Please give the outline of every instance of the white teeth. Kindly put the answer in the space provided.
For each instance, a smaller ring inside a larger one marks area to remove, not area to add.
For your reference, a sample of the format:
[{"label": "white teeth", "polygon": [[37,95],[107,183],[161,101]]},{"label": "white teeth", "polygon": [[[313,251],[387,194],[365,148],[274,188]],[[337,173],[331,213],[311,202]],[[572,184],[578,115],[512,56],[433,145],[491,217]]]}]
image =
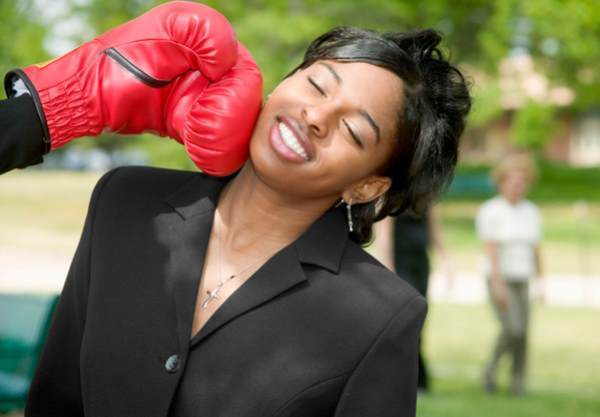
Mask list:
[{"label": "white teeth", "polygon": [[283,123],[278,123],[279,132],[284,142],[288,147],[301,156],[306,160],[308,160],[308,156],[306,152],[299,142],[294,134],[288,127],[288,126]]}]

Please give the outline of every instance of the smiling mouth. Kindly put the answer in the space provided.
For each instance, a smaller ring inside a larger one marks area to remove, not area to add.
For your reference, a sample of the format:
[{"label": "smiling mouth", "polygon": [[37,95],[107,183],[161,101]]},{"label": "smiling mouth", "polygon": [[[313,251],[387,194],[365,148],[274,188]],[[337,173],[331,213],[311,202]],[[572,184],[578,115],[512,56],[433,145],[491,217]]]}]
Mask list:
[{"label": "smiling mouth", "polygon": [[306,162],[310,159],[307,152],[302,143],[296,136],[292,130],[283,122],[278,118],[277,121],[277,127],[285,145],[298,155],[300,155]]}]

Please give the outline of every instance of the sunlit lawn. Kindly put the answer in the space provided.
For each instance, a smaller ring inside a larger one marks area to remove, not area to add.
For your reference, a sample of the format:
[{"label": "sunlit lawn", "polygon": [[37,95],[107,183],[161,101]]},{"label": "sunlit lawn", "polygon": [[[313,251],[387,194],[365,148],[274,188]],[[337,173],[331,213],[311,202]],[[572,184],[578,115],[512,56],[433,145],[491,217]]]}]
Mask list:
[{"label": "sunlit lawn", "polygon": [[73,253],[82,228],[93,186],[100,177],[100,173],[64,172],[52,171],[16,170],[0,176],[0,248],[24,249],[39,250],[68,255]]},{"label": "sunlit lawn", "polygon": [[533,310],[529,358],[529,394],[523,397],[514,397],[508,392],[509,364],[506,359],[499,374],[500,392],[494,395],[484,393],[480,386],[480,373],[489,353],[497,328],[490,308],[485,305],[468,305],[434,304],[430,306],[425,338],[426,349],[433,377],[433,394],[419,397],[418,417],[480,417],[600,417],[600,314],[599,310],[537,306]]}]

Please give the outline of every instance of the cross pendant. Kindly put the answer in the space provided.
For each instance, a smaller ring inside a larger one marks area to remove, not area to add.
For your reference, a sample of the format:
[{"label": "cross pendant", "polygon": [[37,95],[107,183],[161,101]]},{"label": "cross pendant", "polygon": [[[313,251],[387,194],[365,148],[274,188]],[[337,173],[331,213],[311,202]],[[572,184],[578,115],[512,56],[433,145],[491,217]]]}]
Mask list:
[{"label": "cross pendant", "polygon": [[[208,291],[207,289],[208,298],[202,303],[201,308],[204,309],[208,306],[208,303],[214,299],[219,299],[219,298],[218,294],[221,288],[225,283],[227,281],[221,281],[215,289]],[[234,278],[233,274],[229,279]]]}]

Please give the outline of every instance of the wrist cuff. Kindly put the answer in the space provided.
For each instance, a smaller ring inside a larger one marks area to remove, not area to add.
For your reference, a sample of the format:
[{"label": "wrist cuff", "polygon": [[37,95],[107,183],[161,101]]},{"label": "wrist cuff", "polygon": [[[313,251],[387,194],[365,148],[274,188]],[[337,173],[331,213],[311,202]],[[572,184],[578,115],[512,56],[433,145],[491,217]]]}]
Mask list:
[{"label": "wrist cuff", "polygon": [[5,100],[0,100],[0,174],[7,171],[17,168],[23,168],[43,162],[44,146],[44,142],[40,139],[42,136],[42,127],[38,117],[36,111],[31,95],[27,94],[22,94],[21,96],[12,98]]},{"label": "wrist cuff", "polygon": [[50,151],[51,147],[50,132],[49,134],[48,125],[43,110],[42,103],[36,89],[27,76],[21,69],[15,69],[10,71],[5,75],[4,84],[5,91],[8,98],[18,97],[13,86],[20,81],[22,82],[25,88],[31,96],[38,116],[41,123],[43,136],[42,137],[44,145],[44,154],[46,154]]}]

